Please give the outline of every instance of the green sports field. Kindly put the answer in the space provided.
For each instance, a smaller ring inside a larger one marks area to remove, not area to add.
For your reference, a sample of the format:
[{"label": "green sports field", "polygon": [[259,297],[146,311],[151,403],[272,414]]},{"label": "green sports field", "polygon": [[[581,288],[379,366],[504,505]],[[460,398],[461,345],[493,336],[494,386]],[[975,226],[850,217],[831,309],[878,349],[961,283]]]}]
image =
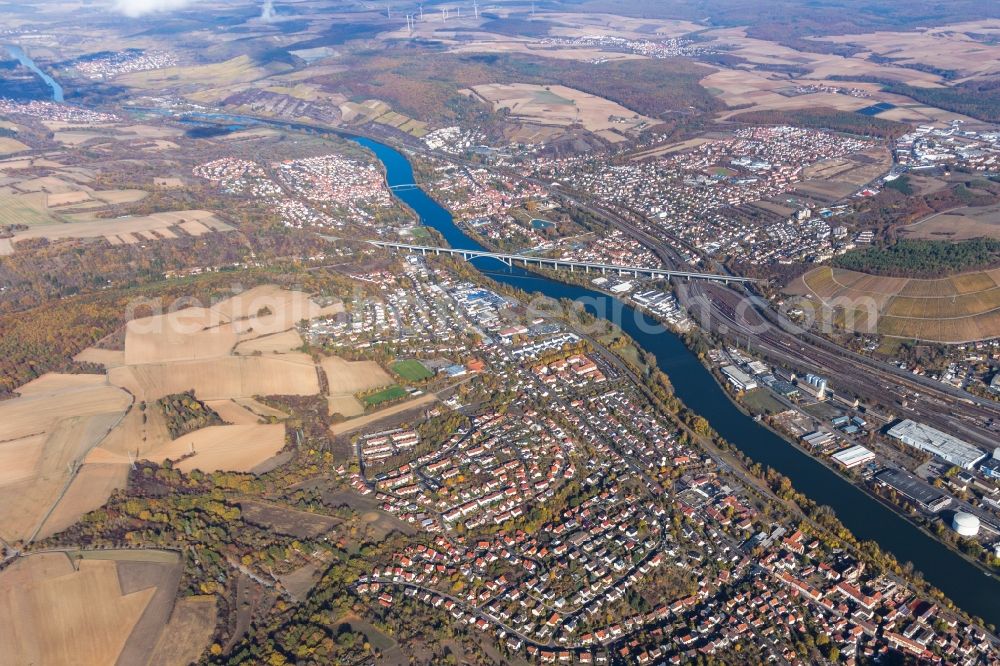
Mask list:
[{"label": "green sports field", "polygon": [[396,374],[403,379],[410,382],[417,382],[434,376],[433,373],[420,362],[416,360],[411,359],[396,362],[391,367]]}]

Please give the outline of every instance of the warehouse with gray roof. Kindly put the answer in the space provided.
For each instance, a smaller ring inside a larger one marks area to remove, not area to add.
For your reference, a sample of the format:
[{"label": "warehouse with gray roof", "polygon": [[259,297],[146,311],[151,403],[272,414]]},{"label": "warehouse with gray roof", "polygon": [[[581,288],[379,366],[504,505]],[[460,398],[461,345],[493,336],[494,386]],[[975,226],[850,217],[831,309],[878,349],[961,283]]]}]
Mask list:
[{"label": "warehouse with gray roof", "polygon": [[965,469],[973,469],[978,462],[986,457],[986,453],[978,448],[953,436],[917,422],[907,419],[897,424],[890,429],[887,434],[907,445],[932,454],[952,464]]}]

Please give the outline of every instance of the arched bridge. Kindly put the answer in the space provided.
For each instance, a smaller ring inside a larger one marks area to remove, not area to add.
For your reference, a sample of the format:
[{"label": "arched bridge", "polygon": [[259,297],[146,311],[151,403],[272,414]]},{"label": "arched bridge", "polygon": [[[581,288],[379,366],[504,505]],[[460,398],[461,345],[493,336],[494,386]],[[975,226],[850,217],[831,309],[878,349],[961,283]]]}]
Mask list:
[{"label": "arched bridge", "polygon": [[567,269],[573,272],[577,271],[638,277],[668,278],[680,278],[721,282],[752,283],[756,279],[729,275],[680,271],[654,268],[614,265],[598,263],[491,252],[487,251],[407,244],[373,240],[367,240],[369,244],[379,247],[426,255],[430,254],[459,256],[466,261],[481,257],[492,258],[510,266],[520,264],[526,267],[535,266],[540,268]]}]

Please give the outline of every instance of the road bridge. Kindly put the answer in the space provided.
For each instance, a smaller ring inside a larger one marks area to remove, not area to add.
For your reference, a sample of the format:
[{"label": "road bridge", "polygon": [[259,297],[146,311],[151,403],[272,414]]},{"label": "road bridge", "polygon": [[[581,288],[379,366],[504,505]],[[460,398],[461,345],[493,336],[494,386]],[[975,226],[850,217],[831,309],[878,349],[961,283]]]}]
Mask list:
[{"label": "road bridge", "polygon": [[661,278],[665,279],[676,278],[703,280],[726,283],[749,283],[757,281],[752,278],[721,274],[703,273],[643,267],[617,265],[492,252],[488,251],[397,243],[385,241],[367,240],[369,244],[382,248],[420,254],[425,256],[429,254],[459,256],[466,261],[482,257],[495,259],[509,266],[517,264],[527,267],[558,269],[567,269],[572,272],[595,272],[623,276]]}]

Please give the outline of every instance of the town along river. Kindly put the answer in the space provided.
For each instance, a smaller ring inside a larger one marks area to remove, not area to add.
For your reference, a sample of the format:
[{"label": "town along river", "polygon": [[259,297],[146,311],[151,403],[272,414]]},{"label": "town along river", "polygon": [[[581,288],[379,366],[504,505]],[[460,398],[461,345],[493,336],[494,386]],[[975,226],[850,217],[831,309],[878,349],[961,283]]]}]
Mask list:
[{"label": "town along river", "polygon": [[[934,539],[855,486],[738,410],[709,372],[677,336],[653,320],[616,299],[582,287],[561,283],[482,257],[471,262],[495,281],[532,293],[537,292],[554,299],[569,299],[583,302],[589,312],[615,322],[644,349],[654,354],[660,368],[670,377],[677,396],[692,410],[708,420],[719,434],[759,464],[770,466],[791,480],[795,488],[819,504],[831,506],[840,520],[858,539],[874,541],[902,562],[911,561],[930,583],[942,590],[962,609],[1000,627],[1000,583]],[[385,167],[387,179],[395,194],[419,216],[424,224],[437,230],[453,248],[482,250],[481,246],[456,226],[450,213],[413,184],[413,172],[407,159],[400,152],[368,138],[353,139],[373,152]]]}]

